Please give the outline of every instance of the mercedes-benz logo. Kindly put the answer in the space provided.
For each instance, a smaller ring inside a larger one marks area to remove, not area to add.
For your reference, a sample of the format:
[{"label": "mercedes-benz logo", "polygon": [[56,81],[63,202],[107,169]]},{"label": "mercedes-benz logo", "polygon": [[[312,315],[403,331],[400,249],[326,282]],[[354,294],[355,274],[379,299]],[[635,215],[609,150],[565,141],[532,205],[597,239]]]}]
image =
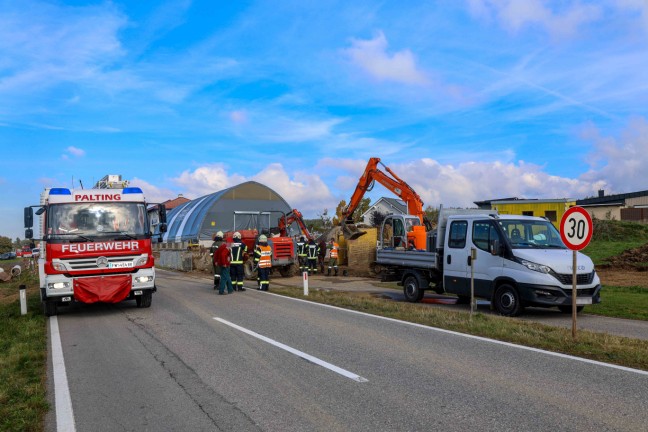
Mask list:
[{"label": "mercedes-benz logo", "polygon": [[97,267],[102,268],[108,267],[109,263],[108,259],[104,256],[100,256],[102,257],[97,258],[96,263]]}]

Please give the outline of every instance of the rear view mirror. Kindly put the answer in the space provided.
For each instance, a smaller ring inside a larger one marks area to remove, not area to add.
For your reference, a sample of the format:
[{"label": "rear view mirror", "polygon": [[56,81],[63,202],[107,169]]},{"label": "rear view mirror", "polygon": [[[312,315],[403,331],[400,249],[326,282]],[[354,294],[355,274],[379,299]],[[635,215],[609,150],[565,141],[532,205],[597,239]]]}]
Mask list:
[{"label": "rear view mirror", "polygon": [[[159,220],[161,225],[164,224],[166,224],[167,220],[167,215],[166,208],[164,205],[160,204],[159,206],[158,204],[159,216]],[[166,227],[164,231],[160,230],[162,232],[166,232]]]},{"label": "rear view mirror", "polygon": [[34,238],[33,237],[33,230],[31,228],[27,228],[25,231],[25,238],[30,239]]},{"label": "rear view mirror", "polygon": [[30,207],[25,207],[24,210],[24,227],[27,228],[32,228],[33,226],[33,209]]}]

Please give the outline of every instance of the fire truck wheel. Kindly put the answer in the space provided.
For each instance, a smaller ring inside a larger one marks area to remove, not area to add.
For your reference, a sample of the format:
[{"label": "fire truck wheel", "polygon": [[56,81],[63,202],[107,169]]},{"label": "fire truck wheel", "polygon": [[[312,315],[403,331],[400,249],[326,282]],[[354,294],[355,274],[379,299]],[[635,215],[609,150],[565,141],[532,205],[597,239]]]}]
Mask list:
[{"label": "fire truck wheel", "polygon": [[141,296],[137,296],[136,299],[136,303],[137,307],[142,308],[147,308],[151,306],[152,300],[152,294],[149,290],[149,292],[144,292]]},{"label": "fire truck wheel", "polygon": [[279,268],[279,273],[280,273],[282,277],[293,277],[296,272],[296,266],[294,265],[286,265],[288,266],[283,266]]},{"label": "fire truck wheel", "polygon": [[45,316],[49,317],[57,315],[57,306],[56,302],[50,301],[45,300],[44,302],[43,300],[43,309]]}]

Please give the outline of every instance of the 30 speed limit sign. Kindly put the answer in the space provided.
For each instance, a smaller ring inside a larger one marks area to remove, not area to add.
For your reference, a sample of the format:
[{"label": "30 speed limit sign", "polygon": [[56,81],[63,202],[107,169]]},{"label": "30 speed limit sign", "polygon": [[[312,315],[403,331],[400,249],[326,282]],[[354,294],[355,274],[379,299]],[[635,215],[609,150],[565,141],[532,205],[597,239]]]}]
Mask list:
[{"label": "30 speed limit sign", "polygon": [[561,220],[560,227],[560,231],[561,237],[566,246],[571,250],[577,251],[586,247],[589,243],[591,239],[593,231],[593,225],[592,220],[588,212],[581,207],[576,206],[569,209],[565,212]]}]

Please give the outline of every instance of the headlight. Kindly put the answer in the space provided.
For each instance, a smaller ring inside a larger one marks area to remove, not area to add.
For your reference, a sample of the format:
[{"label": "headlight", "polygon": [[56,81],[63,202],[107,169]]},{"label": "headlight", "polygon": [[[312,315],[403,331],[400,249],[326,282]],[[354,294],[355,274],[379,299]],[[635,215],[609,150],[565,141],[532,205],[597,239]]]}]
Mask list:
[{"label": "headlight", "polygon": [[550,267],[525,260],[520,260],[519,262],[526,267],[531,270],[546,274],[551,272],[552,271]]},{"label": "headlight", "polygon": [[48,283],[48,288],[51,289],[67,289],[70,287],[70,283],[68,282],[58,282],[54,283]]},{"label": "headlight", "polygon": [[57,271],[66,271],[67,269],[64,263],[58,262],[54,262],[52,265],[53,269]]},{"label": "headlight", "polygon": [[136,261],[135,266],[141,266],[146,264],[148,260],[148,255],[146,255],[141,257]]},{"label": "headlight", "polygon": [[153,276],[139,276],[135,278],[135,280],[136,282],[141,283],[149,282],[153,281]]}]

